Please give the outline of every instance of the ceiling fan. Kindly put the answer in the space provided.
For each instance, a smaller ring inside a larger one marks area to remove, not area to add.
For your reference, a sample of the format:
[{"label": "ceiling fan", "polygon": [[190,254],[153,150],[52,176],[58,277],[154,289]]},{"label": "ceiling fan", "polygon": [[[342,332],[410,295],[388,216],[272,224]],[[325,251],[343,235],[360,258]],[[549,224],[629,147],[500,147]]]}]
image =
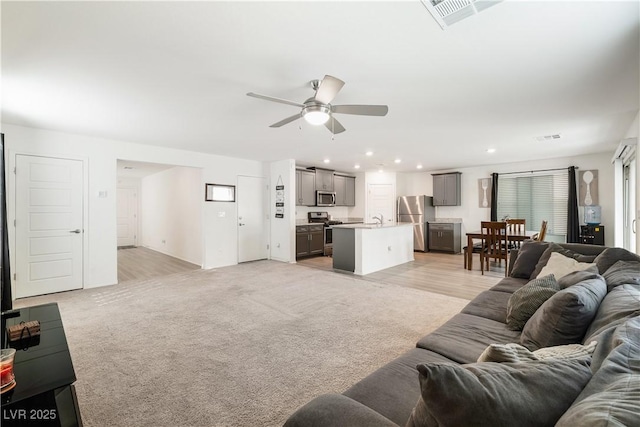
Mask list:
[{"label": "ceiling fan", "polygon": [[292,122],[302,117],[309,123],[313,125],[320,125],[324,124],[333,134],[338,134],[346,130],[333,116],[334,113],[359,115],[374,116],[385,116],[388,111],[388,106],[384,105],[332,105],[331,102],[345,84],[345,82],[335,77],[326,74],[322,80],[313,80],[311,83],[312,87],[316,92],[314,96],[301,103],[264,95],[258,94],[251,92],[247,93],[248,96],[275,102],[292,105],[301,108],[300,112],[271,125],[272,128],[277,128]]}]

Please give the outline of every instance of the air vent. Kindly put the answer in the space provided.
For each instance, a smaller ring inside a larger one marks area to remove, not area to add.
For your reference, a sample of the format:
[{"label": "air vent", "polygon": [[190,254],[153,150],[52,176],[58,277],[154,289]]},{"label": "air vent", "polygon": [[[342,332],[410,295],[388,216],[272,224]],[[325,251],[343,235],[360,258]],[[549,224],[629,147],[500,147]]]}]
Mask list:
[{"label": "air vent", "polygon": [[467,18],[503,1],[501,0],[420,0],[423,4],[442,28],[443,30],[447,27],[463,19]]},{"label": "air vent", "polygon": [[555,140],[562,138],[560,134],[554,134],[552,135],[548,135],[535,137],[534,139],[539,142],[543,142]]}]

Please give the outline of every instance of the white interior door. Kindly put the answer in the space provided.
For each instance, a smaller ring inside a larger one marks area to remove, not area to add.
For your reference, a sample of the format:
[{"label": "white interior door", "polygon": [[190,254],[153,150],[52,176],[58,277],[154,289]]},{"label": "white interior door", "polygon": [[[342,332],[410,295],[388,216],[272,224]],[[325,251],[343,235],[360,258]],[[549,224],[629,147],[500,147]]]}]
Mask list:
[{"label": "white interior door", "polygon": [[123,188],[117,188],[117,247],[130,246],[137,246],[137,241],[138,204],[137,197],[137,189],[133,188]]},{"label": "white interior door", "polygon": [[83,288],[83,163],[78,160],[62,159],[21,155],[16,155],[16,298]]},{"label": "white interior door", "polygon": [[239,176],[236,194],[238,213],[238,258],[239,262],[245,262],[267,258],[267,251],[266,226],[267,222],[266,197],[266,184],[264,178],[256,177]]},{"label": "white interior door", "polygon": [[373,217],[378,217],[381,213],[383,216],[385,224],[386,223],[395,221],[395,188],[393,184],[368,184],[367,201],[367,222],[377,222]]}]

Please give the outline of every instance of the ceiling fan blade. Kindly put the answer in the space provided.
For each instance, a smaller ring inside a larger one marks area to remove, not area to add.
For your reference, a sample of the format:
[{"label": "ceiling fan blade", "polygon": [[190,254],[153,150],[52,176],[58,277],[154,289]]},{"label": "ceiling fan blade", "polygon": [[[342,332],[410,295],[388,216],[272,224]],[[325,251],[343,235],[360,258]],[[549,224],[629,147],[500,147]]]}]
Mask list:
[{"label": "ceiling fan blade", "polygon": [[385,116],[388,111],[388,106],[384,105],[332,105],[331,109],[333,113],[350,114],[356,115],[379,116]]},{"label": "ceiling fan blade", "polygon": [[329,75],[325,75],[318,88],[315,96],[315,100],[323,104],[329,104],[334,98],[341,89],[344,86],[345,82],[339,79]]},{"label": "ceiling fan blade", "polygon": [[332,115],[327,122],[325,124],[326,127],[334,134],[342,133],[346,130]]},{"label": "ceiling fan blade", "polygon": [[296,120],[300,118],[301,114],[299,112],[298,114],[291,116],[269,126],[270,127],[275,128],[280,127]]},{"label": "ceiling fan blade", "polygon": [[258,94],[251,92],[250,92],[246,94],[248,96],[266,100],[295,106],[302,108],[304,107],[304,105],[296,102],[283,99],[264,95]]}]

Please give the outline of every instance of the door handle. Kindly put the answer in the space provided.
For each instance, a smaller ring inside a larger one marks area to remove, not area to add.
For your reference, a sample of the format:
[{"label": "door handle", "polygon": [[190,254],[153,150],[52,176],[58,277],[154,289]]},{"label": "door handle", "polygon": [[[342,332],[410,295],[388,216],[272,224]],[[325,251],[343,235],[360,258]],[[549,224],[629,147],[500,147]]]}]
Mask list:
[{"label": "door handle", "polygon": [[636,220],[635,218],[632,222],[632,232],[635,233],[636,233]]},{"label": "door handle", "polygon": [[246,224],[243,223],[239,223],[239,226],[243,226]]},{"label": "door handle", "polygon": [[71,230],[70,233],[80,234],[81,232],[81,230],[79,229],[74,229],[76,230]]}]

